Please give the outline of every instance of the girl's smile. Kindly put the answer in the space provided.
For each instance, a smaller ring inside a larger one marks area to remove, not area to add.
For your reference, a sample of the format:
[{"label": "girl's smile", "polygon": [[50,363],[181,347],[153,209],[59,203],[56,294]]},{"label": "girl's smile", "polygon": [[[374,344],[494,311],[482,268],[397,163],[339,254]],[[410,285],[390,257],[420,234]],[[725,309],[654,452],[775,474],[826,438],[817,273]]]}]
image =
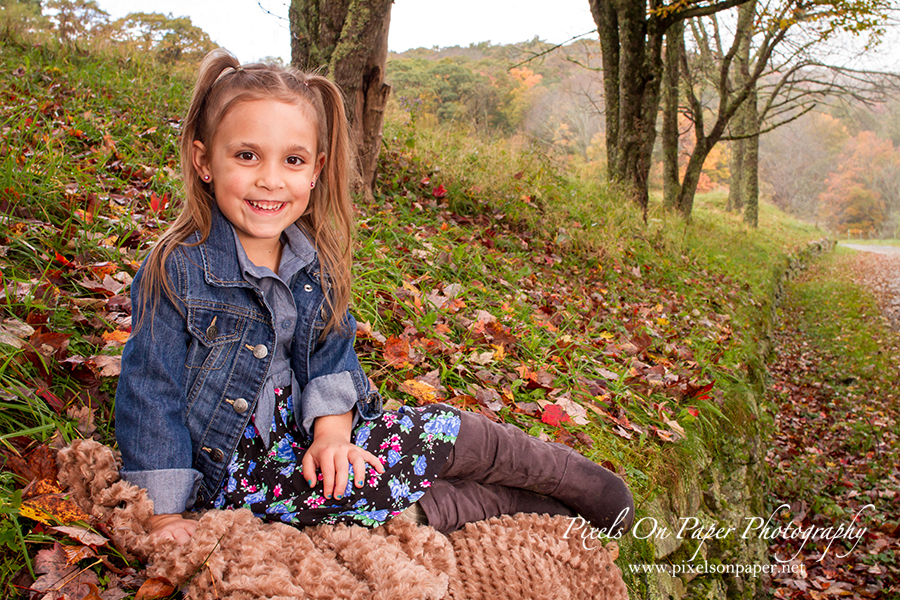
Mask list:
[{"label": "girl's smile", "polygon": [[193,158],[198,175],[211,184],[219,208],[233,225],[248,257],[255,263],[277,270],[281,233],[307,211],[311,191],[325,162],[325,154],[317,151],[316,122],[309,117],[305,106],[268,99],[241,101],[228,110],[219,123],[211,141],[207,144],[195,140]]}]

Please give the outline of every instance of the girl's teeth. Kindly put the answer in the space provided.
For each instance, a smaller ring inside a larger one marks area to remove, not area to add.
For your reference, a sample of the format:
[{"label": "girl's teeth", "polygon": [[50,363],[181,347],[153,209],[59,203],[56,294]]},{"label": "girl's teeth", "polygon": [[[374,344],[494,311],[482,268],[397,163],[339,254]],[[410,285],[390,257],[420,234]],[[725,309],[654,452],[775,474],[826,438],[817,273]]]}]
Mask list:
[{"label": "girl's teeth", "polygon": [[267,205],[263,205],[256,202],[248,201],[252,206],[260,210],[269,211],[273,212],[278,210],[282,206],[281,204]]}]

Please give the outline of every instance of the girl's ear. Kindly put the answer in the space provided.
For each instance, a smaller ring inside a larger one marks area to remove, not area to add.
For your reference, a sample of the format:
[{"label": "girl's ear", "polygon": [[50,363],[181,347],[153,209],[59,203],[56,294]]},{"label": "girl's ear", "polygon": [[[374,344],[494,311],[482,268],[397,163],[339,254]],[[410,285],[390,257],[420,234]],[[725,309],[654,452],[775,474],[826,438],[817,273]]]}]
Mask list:
[{"label": "girl's ear", "polygon": [[315,177],[317,180],[325,164],[326,156],[325,152],[320,152],[317,157],[315,167]]},{"label": "girl's ear", "polygon": [[209,167],[209,156],[204,144],[198,140],[194,140],[192,147],[192,164],[198,176],[205,181],[209,182],[211,175]]}]

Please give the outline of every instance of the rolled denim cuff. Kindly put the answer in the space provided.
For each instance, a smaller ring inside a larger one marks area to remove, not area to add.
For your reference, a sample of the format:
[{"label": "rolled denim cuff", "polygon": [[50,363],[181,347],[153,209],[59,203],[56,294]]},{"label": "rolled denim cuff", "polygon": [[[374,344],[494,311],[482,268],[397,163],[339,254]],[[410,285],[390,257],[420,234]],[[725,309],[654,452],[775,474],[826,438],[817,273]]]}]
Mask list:
[{"label": "rolled denim cuff", "polygon": [[[313,432],[313,426],[315,419],[321,416],[344,414],[353,408],[359,397],[349,370],[315,378],[309,382],[300,395],[294,395],[294,407],[295,415],[300,414],[302,418],[301,428],[305,434],[311,437]],[[354,421],[355,427],[357,416],[355,412]]]},{"label": "rolled denim cuff", "polygon": [[202,478],[201,473],[193,469],[161,469],[129,472],[121,471],[121,478],[141,488],[146,489],[148,497],[153,501],[154,509],[154,514],[176,514],[184,512],[193,506]]}]

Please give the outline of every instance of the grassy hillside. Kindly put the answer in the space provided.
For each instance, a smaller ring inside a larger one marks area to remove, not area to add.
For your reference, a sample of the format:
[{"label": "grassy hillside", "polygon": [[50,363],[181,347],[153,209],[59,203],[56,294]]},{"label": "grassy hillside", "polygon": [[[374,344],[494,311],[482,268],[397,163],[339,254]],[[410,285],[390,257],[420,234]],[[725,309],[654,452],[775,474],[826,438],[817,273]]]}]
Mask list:
[{"label": "grassy hillside", "polygon": [[[593,174],[563,169],[525,141],[486,137],[483,133],[419,126],[400,111],[389,120],[375,200],[359,203],[353,308],[361,324],[357,349],[373,380],[392,404],[444,401],[519,426],[533,434],[567,443],[625,476],[640,505],[664,491],[699,447],[714,451],[722,439],[762,425],[744,401],[753,385],[747,369],[757,363],[756,338],[771,297],[772,273],[789,252],[824,234],[763,206],[758,230],[747,229],[738,218],[725,212],[723,193],[699,198],[689,226],[654,207],[646,224]],[[0,262],[4,287],[0,339],[0,444],[8,462],[0,477],[0,585],[30,586],[34,554],[54,541],[73,543],[22,512],[22,489],[30,479],[22,464],[35,464],[44,443],[54,447],[88,435],[112,445],[113,399],[120,352],[130,330],[129,282],[156,236],[178,212],[176,140],[189,86],[183,76],[159,70],[135,57],[129,59],[6,43],[0,47],[0,213]]]}]

